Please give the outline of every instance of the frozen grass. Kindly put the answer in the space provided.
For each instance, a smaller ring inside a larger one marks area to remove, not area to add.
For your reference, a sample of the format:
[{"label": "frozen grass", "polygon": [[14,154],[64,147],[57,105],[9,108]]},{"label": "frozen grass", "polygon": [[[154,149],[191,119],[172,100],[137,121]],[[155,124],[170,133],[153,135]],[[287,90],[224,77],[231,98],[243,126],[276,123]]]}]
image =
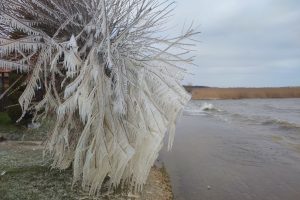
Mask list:
[{"label": "frozen grass", "polygon": [[0,137],[2,136],[8,140],[21,141],[44,141],[46,137],[49,130],[50,130],[51,126],[54,122],[50,119],[48,119],[43,122],[39,128],[35,129],[30,129],[24,126],[12,124],[11,123],[3,124],[0,123]]},{"label": "frozen grass", "polygon": [[81,189],[80,185],[75,185],[72,189],[72,170],[70,169],[62,171],[49,168],[50,162],[47,157],[43,159],[42,156],[42,147],[40,142],[9,141],[9,142],[0,143],[0,174],[5,173],[0,176],[0,188],[1,200],[16,200],[20,199],[25,200],[69,200],[80,199],[84,200],[109,199],[113,200],[132,199],[140,199],[144,200],[148,199],[165,200],[172,200],[172,195],[171,188],[168,177],[163,167],[161,168],[154,167],[151,172],[143,193],[136,195],[131,194],[127,189],[119,190],[115,193],[111,195],[103,195],[99,197],[91,197]]}]

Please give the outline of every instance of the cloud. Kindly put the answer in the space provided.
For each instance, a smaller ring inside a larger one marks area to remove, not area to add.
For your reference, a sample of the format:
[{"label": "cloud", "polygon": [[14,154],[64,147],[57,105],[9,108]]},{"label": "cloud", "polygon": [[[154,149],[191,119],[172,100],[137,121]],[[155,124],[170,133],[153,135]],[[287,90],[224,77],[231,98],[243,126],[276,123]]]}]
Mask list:
[{"label": "cloud", "polygon": [[184,82],[199,85],[222,86],[283,86],[300,85],[300,41],[300,28],[299,24],[300,18],[300,1],[292,0],[253,0],[249,1],[231,0],[182,0],[178,2],[173,23],[180,24],[194,20],[196,24],[200,24],[200,34],[198,39],[202,41],[198,46],[196,63],[198,67],[189,69],[194,75],[189,75]]}]

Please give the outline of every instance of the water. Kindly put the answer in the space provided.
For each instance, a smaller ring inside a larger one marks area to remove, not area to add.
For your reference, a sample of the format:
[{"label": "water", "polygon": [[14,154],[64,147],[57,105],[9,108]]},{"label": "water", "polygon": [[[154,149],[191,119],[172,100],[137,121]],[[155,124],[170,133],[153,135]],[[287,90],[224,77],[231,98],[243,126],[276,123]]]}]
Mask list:
[{"label": "water", "polygon": [[[195,111],[204,115],[213,116],[222,120],[226,121],[230,123],[243,123],[249,125],[272,125],[277,127],[294,129],[300,128],[300,99],[255,99],[253,100],[223,100],[201,101],[191,101],[187,107],[185,111],[185,115],[193,115]],[[188,110],[194,110],[191,112]]]},{"label": "water", "polygon": [[274,200],[279,199],[300,200],[300,99],[254,99],[252,100],[226,100],[192,101],[188,104],[181,119],[178,123],[174,145],[172,152],[162,151],[161,157],[170,175],[176,200],[185,199],[189,200],[200,199],[221,200],[228,199],[232,200],[247,199]]}]

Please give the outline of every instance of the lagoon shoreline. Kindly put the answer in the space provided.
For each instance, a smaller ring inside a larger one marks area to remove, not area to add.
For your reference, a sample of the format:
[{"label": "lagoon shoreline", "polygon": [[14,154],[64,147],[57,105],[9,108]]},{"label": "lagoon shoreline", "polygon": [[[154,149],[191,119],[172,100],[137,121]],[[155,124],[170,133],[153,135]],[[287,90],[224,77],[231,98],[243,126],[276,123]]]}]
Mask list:
[{"label": "lagoon shoreline", "polygon": [[[300,200],[300,151],[299,118],[289,118],[293,116],[299,116],[298,99],[261,100],[242,100],[194,101],[183,114],[177,126],[175,139],[172,151],[162,150],[160,158],[164,163],[171,179],[175,200],[238,200],[242,199],[257,200],[280,200],[284,199],[293,200]],[[268,116],[277,117],[283,121],[272,121]],[[202,104],[212,105],[207,109],[203,109]],[[271,121],[267,124],[265,120]]]},{"label": "lagoon shoreline", "polygon": [[[29,200],[37,199],[42,200],[55,200],[59,199],[72,200],[76,199],[93,200],[99,199],[124,200],[130,199],[153,200],[173,200],[173,195],[169,177],[163,166],[158,164],[153,166],[151,170],[147,181],[142,192],[135,194],[127,190],[119,190],[112,194],[106,194],[104,193],[95,197],[89,195],[87,191],[83,191],[79,184],[72,185],[72,168],[62,171],[51,168],[48,158],[43,158],[43,148],[42,141],[13,141],[8,139],[4,141],[0,142],[0,188],[1,200],[16,200],[20,199]],[[7,134],[0,132],[0,137],[6,138]]]},{"label": "lagoon shoreline", "polygon": [[189,86],[185,86],[185,89],[190,93],[191,93],[193,101],[194,100],[201,100],[224,99],[250,99],[257,98],[255,99],[274,98],[300,98],[300,87],[282,87],[274,88],[276,87],[270,88],[227,88],[207,87]]}]

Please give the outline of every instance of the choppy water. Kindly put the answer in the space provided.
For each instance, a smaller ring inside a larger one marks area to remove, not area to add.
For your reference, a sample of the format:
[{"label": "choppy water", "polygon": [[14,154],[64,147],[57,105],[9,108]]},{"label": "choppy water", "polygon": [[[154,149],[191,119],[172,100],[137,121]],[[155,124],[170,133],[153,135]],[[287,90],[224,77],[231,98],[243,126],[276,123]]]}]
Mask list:
[{"label": "choppy water", "polygon": [[285,131],[291,133],[300,133],[300,99],[250,99],[246,100],[221,100],[199,101],[191,101],[187,106],[184,111],[184,115],[201,115],[220,120],[224,121],[231,124],[236,125],[243,126],[249,128],[259,127],[263,129],[269,129],[273,132],[276,128],[279,131]]},{"label": "choppy water", "polygon": [[249,100],[226,100],[192,101],[186,106],[182,117],[177,126],[175,141],[172,152],[162,151],[161,157],[170,175],[175,195],[175,200],[196,200],[200,199],[221,200],[227,199],[234,200],[244,199],[277,200],[283,199],[296,200],[300,199],[300,99],[253,99]]}]

